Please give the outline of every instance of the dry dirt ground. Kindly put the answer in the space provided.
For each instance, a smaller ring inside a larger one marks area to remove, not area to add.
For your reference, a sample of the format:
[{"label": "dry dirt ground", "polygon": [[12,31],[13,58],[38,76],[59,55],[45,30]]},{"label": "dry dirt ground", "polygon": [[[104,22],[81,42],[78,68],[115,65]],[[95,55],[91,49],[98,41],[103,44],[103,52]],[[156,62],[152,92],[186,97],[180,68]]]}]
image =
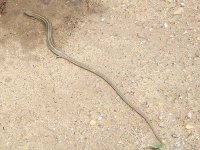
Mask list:
[{"label": "dry dirt ground", "polygon": [[200,0],[194,0],[108,0],[98,1],[92,0],[8,0],[1,5],[0,30],[0,150],[7,150],[85,150],[144,150],[149,145],[157,142],[148,125],[140,116],[129,108],[103,80],[96,76],[71,64],[65,60],[57,58],[47,47],[44,26],[35,19],[23,15],[23,10],[32,10],[47,17],[52,21],[54,28],[54,37],[56,45],[62,48],[72,57],[102,72],[112,79],[129,100],[149,117],[160,136],[167,143],[166,148],[172,150],[200,150]]}]

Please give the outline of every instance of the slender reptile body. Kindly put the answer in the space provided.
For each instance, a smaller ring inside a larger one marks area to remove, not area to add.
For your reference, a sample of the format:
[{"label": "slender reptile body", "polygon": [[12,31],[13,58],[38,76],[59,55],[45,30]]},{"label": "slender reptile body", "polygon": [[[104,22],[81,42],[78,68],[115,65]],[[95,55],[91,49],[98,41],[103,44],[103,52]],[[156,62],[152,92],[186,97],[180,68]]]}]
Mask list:
[{"label": "slender reptile body", "polygon": [[119,96],[129,107],[135,111],[144,119],[151,129],[157,139],[160,143],[164,143],[163,142],[158,135],[156,131],[152,125],[150,121],[147,117],[141,110],[136,107],[131,103],[127,99],[124,95],[115,85],[112,81],[103,74],[100,72],[80,62],[79,62],[65,54],[62,50],[56,47],[53,40],[53,31],[51,22],[46,18],[38,14],[34,13],[31,11],[26,11],[24,12],[27,16],[35,18],[43,22],[45,25],[47,29],[47,43],[50,50],[59,57],[65,59],[75,65],[92,73],[100,77],[101,78],[111,86]]}]

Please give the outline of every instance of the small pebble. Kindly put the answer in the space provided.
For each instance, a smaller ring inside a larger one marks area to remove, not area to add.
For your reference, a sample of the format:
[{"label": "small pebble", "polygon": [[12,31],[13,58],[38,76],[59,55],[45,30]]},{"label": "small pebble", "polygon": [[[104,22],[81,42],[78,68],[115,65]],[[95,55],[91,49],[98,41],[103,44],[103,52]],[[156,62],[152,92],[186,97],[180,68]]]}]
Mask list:
[{"label": "small pebble", "polygon": [[149,28],[149,31],[152,31],[153,29],[154,28]]},{"label": "small pebble", "polygon": [[190,120],[192,117],[192,113],[190,111],[187,115],[187,116]]},{"label": "small pebble", "polygon": [[181,7],[177,9],[174,13],[174,15],[181,15],[184,11],[183,7]]},{"label": "small pebble", "polygon": [[168,1],[170,3],[172,3],[173,0],[165,0]]},{"label": "small pebble", "polygon": [[180,3],[180,4],[183,8],[185,5],[184,3]]},{"label": "small pebble", "polygon": [[198,39],[196,40],[200,41],[200,36],[196,38]]},{"label": "small pebble", "polygon": [[104,117],[100,116],[99,115],[98,120],[102,120],[102,118]]},{"label": "small pebble", "polygon": [[104,22],[105,20],[104,16],[103,18],[102,16],[101,21]]},{"label": "small pebble", "polygon": [[174,146],[177,148],[179,148],[181,146],[180,142],[176,142]]},{"label": "small pebble", "polygon": [[162,122],[158,125],[162,128],[166,127],[165,126],[163,122]]},{"label": "small pebble", "polygon": [[167,28],[168,26],[168,24],[166,23],[164,23],[164,27]]},{"label": "small pebble", "polygon": [[90,125],[93,125],[91,126],[96,125],[96,121],[92,120],[90,121]]},{"label": "small pebble", "polygon": [[194,126],[190,124],[188,124],[184,127],[189,130],[191,129],[194,129]]},{"label": "small pebble", "polygon": [[180,133],[176,132],[174,132],[171,136],[174,138],[179,138],[180,137]]},{"label": "small pebble", "polygon": [[159,118],[159,120],[163,120],[164,116],[161,115],[157,118]]}]

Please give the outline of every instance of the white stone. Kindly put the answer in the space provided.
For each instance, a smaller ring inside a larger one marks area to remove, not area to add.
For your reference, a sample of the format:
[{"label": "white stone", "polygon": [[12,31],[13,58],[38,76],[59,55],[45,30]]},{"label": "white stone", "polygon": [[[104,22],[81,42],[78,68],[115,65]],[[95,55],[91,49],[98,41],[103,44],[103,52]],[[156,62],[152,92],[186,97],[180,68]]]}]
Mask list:
[{"label": "white stone", "polygon": [[187,115],[187,116],[190,120],[192,117],[192,113],[190,111]]}]

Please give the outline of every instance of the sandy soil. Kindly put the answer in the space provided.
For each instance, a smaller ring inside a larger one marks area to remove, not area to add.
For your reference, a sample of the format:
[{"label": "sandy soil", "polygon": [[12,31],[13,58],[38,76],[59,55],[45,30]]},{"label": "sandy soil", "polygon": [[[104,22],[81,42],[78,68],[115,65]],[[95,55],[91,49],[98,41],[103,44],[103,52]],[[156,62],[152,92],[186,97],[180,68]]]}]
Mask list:
[{"label": "sandy soil", "polygon": [[[63,48],[68,55],[97,69],[112,79],[130,101],[144,112],[150,118],[160,137],[166,141],[168,150],[200,150],[200,0],[194,0],[157,0],[153,1],[143,0],[105,0],[101,2],[97,0],[62,0],[58,1],[48,0],[7,0],[6,10],[1,10],[0,25],[0,65],[0,146],[0,150],[67,150],[83,149],[88,150],[123,150],[144,150],[149,145],[157,142],[149,127],[141,117],[129,108],[103,80],[92,74],[73,65],[62,59],[58,59],[47,47],[44,27],[40,22],[24,15],[22,11],[30,9],[47,17],[52,21],[54,28],[54,38],[57,46]],[[6,9],[2,5],[1,9]]]}]

